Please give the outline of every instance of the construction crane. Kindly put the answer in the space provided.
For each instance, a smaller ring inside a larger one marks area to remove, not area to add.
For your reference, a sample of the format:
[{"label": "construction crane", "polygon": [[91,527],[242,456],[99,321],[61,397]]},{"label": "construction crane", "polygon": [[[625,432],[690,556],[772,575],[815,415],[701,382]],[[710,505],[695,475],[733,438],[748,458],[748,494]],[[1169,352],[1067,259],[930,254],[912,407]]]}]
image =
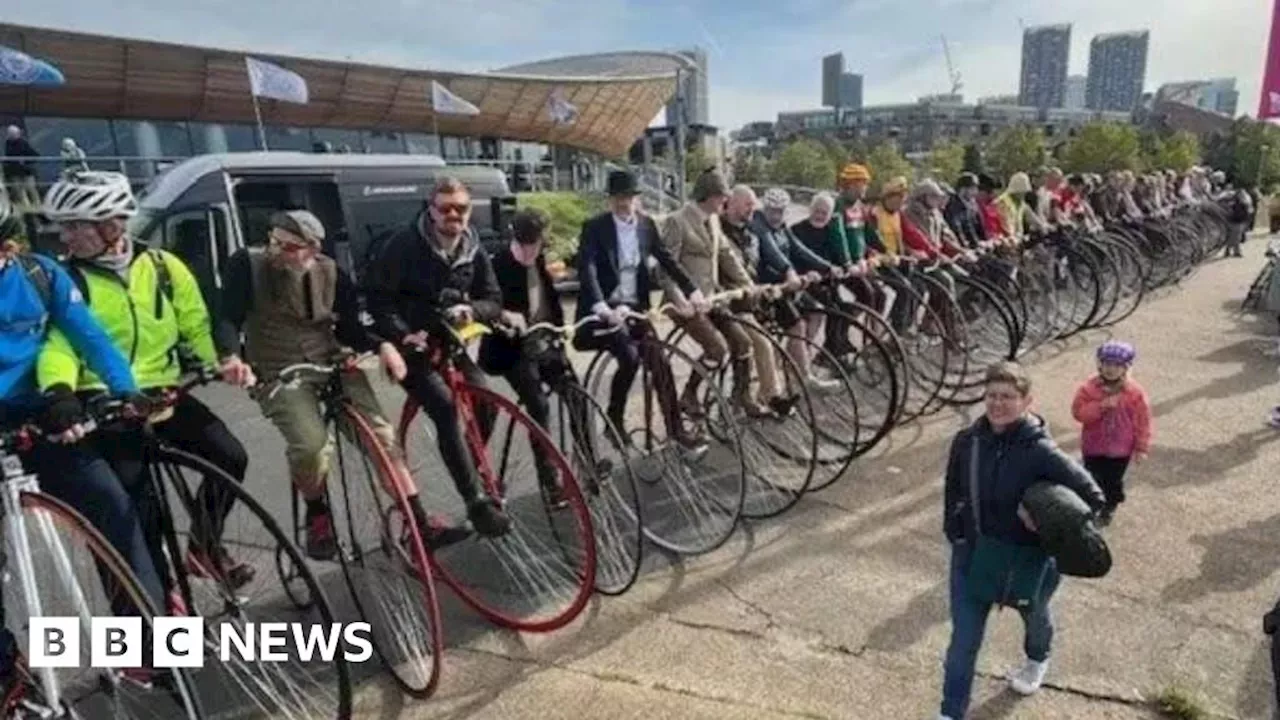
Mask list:
[{"label": "construction crane", "polygon": [[963,87],[962,78],[960,72],[955,69],[949,49],[948,43],[944,35],[940,35],[944,56],[947,64],[948,74],[951,85],[950,95],[959,95]]}]

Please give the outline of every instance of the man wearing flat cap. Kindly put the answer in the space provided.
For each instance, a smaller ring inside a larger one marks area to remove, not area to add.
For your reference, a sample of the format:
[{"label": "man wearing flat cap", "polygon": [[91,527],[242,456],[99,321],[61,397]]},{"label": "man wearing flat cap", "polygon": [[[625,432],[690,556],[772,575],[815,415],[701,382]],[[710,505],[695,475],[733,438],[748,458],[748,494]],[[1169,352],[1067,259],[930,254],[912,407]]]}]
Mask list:
[{"label": "man wearing flat cap", "polygon": [[[722,290],[751,288],[753,284],[749,274],[722,229],[720,216],[730,196],[730,189],[720,172],[710,171],[699,176],[694,185],[690,202],[666,218],[661,229],[662,242],[704,297]],[[729,362],[733,381],[733,401],[751,417],[769,416],[769,409],[752,398],[750,385],[753,351],[752,341],[742,323],[751,321],[749,316],[732,317],[728,310],[707,308],[704,303],[694,302],[693,307],[677,312],[674,320],[703,351],[701,362],[712,372]],[[691,377],[682,394],[681,403],[687,407],[697,406],[700,374]],[[664,289],[669,300],[679,306],[685,301],[686,292],[669,280]]]},{"label": "man wearing flat cap", "polygon": [[[267,246],[243,249],[231,257],[224,272],[224,302],[217,327],[216,340],[225,364],[250,366],[264,384],[253,393],[265,415],[285,437],[287,461],[294,486],[305,502],[305,550],[312,559],[332,560],[338,549],[325,489],[331,461],[330,441],[318,400],[324,380],[314,378],[277,387],[280,370],[297,363],[331,364],[343,361],[355,352],[378,352],[383,368],[396,380],[404,379],[405,363],[395,346],[373,335],[360,320],[357,290],[353,280],[333,259],[322,253],[325,229],[317,217],[307,210],[290,210],[272,215]],[[356,367],[341,379],[349,401],[366,419],[391,457],[396,458],[402,480],[412,482],[399,460],[394,429],[384,414],[368,378]],[[419,505],[413,509],[419,528],[430,526]]]}]

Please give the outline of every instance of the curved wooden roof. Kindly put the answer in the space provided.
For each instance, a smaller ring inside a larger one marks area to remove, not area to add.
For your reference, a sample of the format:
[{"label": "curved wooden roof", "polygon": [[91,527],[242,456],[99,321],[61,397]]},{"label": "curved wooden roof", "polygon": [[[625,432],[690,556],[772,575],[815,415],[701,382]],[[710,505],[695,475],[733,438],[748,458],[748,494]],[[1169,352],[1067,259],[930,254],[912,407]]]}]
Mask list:
[{"label": "curved wooden roof", "polygon": [[[661,53],[619,53],[616,58],[643,57],[634,75],[583,76],[568,69],[584,58],[564,58],[560,71],[535,75],[504,73],[474,74],[405,69],[254,53],[253,57],[278,64],[301,75],[308,83],[310,103],[301,105],[261,99],[263,122],[275,125],[431,132],[430,82],[435,79],[482,110],[476,117],[440,115],[437,122],[441,134],[495,137],[577,147],[611,157],[621,157],[675,92],[675,69],[659,72]],[[173,120],[251,124],[255,122],[243,52],[186,46],[5,24],[0,23],[0,43],[53,63],[64,73],[68,84],[60,88],[41,89],[0,86],[0,108],[25,115]],[[550,96],[557,88],[580,112],[574,125],[554,126],[548,111]],[[555,68],[557,60],[536,65]]]}]

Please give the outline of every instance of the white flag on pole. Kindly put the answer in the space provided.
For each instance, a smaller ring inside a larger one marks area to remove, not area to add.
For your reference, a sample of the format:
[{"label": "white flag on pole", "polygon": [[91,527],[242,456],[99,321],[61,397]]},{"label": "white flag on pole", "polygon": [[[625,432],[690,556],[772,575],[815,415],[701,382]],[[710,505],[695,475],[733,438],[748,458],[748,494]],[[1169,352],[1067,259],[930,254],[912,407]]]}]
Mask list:
[{"label": "white flag on pole", "polygon": [[570,125],[577,121],[579,113],[578,108],[564,98],[563,88],[556,88],[552,93],[549,100],[549,112],[552,122],[557,125]]},{"label": "white flag on pole", "polygon": [[431,84],[431,104],[434,111],[439,114],[475,116],[481,113],[480,109],[473,104],[455,94],[434,79]]},{"label": "white flag on pole", "polygon": [[250,81],[251,91],[254,96],[263,97],[300,104],[308,104],[309,94],[306,82],[300,75],[268,62],[246,57],[246,65]]}]

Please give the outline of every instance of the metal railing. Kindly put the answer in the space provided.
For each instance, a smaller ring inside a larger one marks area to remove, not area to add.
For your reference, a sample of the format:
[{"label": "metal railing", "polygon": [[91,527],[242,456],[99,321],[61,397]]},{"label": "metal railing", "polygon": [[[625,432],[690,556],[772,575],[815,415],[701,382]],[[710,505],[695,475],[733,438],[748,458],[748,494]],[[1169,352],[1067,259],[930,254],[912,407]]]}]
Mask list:
[{"label": "metal railing", "polygon": [[[120,172],[126,176],[137,190],[141,190],[156,177],[172,166],[190,159],[190,157],[90,156],[81,161],[71,160],[60,156],[22,157],[21,162],[34,164],[37,188],[41,195],[67,170],[83,167],[93,170]],[[513,192],[563,191],[579,190],[586,182],[575,173],[568,172],[549,162],[533,162],[504,159],[447,159],[445,164],[453,166],[481,166],[504,170]],[[12,160],[0,155],[0,161]]]}]

